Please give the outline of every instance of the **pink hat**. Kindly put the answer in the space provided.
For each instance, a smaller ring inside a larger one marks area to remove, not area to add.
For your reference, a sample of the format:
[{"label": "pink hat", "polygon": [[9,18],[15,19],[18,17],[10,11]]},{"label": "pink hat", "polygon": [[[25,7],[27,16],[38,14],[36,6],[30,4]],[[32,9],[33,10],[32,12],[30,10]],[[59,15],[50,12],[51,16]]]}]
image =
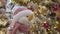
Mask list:
[{"label": "pink hat", "polygon": [[14,15],[15,15],[21,11],[26,10],[26,8],[19,8],[15,10]]}]

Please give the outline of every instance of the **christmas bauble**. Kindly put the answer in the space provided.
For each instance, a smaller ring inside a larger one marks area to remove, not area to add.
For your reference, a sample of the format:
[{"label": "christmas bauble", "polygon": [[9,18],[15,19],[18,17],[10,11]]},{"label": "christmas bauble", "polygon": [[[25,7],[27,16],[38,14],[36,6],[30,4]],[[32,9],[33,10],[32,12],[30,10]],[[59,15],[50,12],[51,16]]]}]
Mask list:
[{"label": "christmas bauble", "polygon": [[59,8],[59,6],[57,5],[53,6],[52,9],[53,11],[57,11]]},{"label": "christmas bauble", "polygon": [[49,27],[49,26],[48,22],[47,22],[43,24],[43,27],[46,29],[50,28]]}]

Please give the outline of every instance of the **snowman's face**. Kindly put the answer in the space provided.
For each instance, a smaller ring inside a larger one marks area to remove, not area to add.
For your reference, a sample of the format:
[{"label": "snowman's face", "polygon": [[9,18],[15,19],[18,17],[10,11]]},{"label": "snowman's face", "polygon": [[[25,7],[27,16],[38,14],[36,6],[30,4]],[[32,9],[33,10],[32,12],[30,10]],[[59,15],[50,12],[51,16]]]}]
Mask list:
[{"label": "snowman's face", "polygon": [[22,10],[22,15],[25,15],[22,17],[27,17],[27,18],[30,22],[33,18],[33,12],[29,10],[24,10],[23,12]]},{"label": "snowman's face", "polygon": [[22,17],[18,20],[19,22],[27,25],[32,24],[30,23],[33,18],[33,17],[32,13],[31,15],[23,17]]}]

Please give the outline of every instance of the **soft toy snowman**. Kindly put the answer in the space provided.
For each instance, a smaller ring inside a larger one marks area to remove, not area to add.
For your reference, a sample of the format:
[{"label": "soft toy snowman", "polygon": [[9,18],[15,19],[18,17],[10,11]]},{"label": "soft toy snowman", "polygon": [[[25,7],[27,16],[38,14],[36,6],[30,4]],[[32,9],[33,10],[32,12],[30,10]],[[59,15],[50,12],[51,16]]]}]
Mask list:
[{"label": "soft toy snowman", "polygon": [[[33,12],[25,7],[23,6],[20,6],[17,4],[13,9],[12,11],[13,11],[13,14],[15,14],[13,15],[13,23],[10,25],[13,26],[13,28],[11,32],[11,34],[21,34],[21,33],[28,33],[28,34],[32,34],[30,33],[30,27],[29,27],[31,23],[30,23],[33,17]],[[17,30],[19,31],[17,32]],[[19,32],[19,33],[18,33]]]}]

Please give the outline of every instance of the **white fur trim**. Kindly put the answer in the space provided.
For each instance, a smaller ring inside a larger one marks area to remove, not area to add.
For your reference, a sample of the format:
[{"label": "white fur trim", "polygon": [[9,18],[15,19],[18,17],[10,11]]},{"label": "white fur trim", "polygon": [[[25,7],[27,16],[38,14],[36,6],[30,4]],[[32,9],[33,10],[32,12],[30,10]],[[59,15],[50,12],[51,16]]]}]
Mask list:
[{"label": "white fur trim", "polygon": [[27,10],[27,8],[23,6],[19,6],[18,4],[16,5],[15,5],[13,9],[12,8],[13,13],[19,8],[26,8]]}]

